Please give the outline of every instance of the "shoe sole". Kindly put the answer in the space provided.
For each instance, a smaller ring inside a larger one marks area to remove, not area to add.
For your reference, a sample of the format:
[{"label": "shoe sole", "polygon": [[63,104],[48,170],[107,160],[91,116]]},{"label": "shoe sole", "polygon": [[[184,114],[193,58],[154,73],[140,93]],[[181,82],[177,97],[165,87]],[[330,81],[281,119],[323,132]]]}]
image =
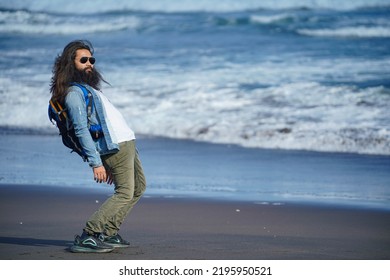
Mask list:
[{"label": "shoe sole", "polygon": [[128,244],[124,244],[114,243],[104,242],[104,244],[105,244],[112,247],[117,248],[127,248],[131,246]]},{"label": "shoe sole", "polygon": [[70,251],[74,253],[108,253],[114,250],[114,248],[105,248],[95,249],[84,247],[76,246],[78,245],[74,245],[70,247]]}]

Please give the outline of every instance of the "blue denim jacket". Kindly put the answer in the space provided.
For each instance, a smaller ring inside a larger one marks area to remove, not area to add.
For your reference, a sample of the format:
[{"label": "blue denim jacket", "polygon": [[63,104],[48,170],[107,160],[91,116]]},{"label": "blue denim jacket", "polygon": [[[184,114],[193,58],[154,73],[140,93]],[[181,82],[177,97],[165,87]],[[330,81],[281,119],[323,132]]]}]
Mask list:
[{"label": "blue denim jacket", "polygon": [[[88,119],[85,99],[82,90],[77,86],[71,86],[68,91],[68,93],[65,98],[65,105],[67,109],[69,118],[74,127],[75,133],[79,140],[87,156],[89,164],[92,167],[102,166],[100,155],[108,154],[117,152],[119,149],[119,144],[113,143],[109,133],[107,124],[108,121],[104,116],[103,106],[94,89],[86,84],[83,84],[92,94],[94,104],[89,124]],[[103,137],[96,140],[92,139],[89,129],[89,125],[97,125],[97,123],[101,125],[103,132]]]}]

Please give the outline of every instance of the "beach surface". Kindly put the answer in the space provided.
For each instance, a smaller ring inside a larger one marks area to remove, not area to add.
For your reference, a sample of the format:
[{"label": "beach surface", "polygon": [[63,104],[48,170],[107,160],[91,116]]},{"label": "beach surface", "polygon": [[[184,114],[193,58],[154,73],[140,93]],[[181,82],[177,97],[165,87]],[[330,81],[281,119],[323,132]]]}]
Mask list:
[{"label": "beach surface", "polygon": [[138,138],[137,143],[147,180],[147,191],[122,225],[120,234],[132,243],[130,248],[115,250],[108,254],[76,254],[69,251],[75,235],[81,233],[86,221],[113,192],[113,186],[93,183],[91,169],[76,155],[71,153],[62,145],[59,136],[35,134],[15,134],[10,133],[0,135],[0,151],[4,159],[0,165],[0,260],[99,260],[192,260],[257,260],[306,260],[348,259],[357,260],[390,260],[390,213],[388,203],[389,169],[390,157],[363,155],[256,149],[247,149],[230,145],[219,145],[161,138]]},{"label": "beach surface", "polygon": [[390,258],[390,213],[386,211],[289,204],[279,205],[263,205],[240,202],[216,201],[204,199],[188,199],[144,197],[133,210],[121,229],[122,236],[131,242],[131,247],[124,249],[118,249],[106,254],[87,254],[71,253],[68,248],[72,243],[74,234],[80,234],[86,220],[108,196],[106,192],[64,187],[53,187],[29,185],[0,185],[0,259],[5,260],[95,260],[99,259],[110,260],[187,260],[191,259],[208,260],[258,259],[279,260],[341,260],[345,259],[358,260],[381,260]]}]

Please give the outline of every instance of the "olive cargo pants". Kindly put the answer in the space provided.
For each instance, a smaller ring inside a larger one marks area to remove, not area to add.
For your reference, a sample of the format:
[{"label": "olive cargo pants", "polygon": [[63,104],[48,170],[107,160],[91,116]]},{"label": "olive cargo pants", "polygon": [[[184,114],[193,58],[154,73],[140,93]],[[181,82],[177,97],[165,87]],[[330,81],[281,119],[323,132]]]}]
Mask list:
[{"label": "olive cargo pants", "polygon": [[135,140],[131,141],[120,143],[120,149],[117,153],[101,156],[104,165],[107,171],[111,172],[114,180],[115,190],[114,194],[104,202],[101,206],[89,219],[86,223],[85,231],[90,234],[103,233],[108,236],[116,235],[119,230],[121,225],[133,207],[139,200],[145,191],[146,187],[146,182],[141,163],[135,145]]}]

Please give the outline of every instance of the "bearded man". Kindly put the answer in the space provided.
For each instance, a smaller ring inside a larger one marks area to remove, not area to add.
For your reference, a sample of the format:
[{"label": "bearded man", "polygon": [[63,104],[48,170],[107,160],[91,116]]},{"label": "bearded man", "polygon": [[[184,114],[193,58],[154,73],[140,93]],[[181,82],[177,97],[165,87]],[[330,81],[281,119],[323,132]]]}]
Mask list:
[{"label": "bearded man", "polygon": [[[77,137],[83,149],[93,173],[94,180],[99,183],[115,183],[114,192],[87,221],[81,235],[76,235],[74,243],[70,250],[74,252],[93,252],[100,253],[109,252],[118,247],[129,247],[130,243],[122,238],[118,233],[121,225],[133,207],[139,200],[145,191],[146,187],[145,177],[136,147],[134,133],[128,125],[122,115],[101,91],[101,83],[106,82],[98,71],[94,68],[96,60],[93,56],[94,51],[91,42],[84,40],[75,40],[66,45],[61,55],[57,57],[54,64],[50,90],[52,95],[52,100],[60,103],[66,108],[68,117],[73,126]],[[82,89],[74,83],[81,85],[92,94],[93,108],[88,116],[85,98]],[[91,131],[91,127],[99,127],[99,130]]]}]

